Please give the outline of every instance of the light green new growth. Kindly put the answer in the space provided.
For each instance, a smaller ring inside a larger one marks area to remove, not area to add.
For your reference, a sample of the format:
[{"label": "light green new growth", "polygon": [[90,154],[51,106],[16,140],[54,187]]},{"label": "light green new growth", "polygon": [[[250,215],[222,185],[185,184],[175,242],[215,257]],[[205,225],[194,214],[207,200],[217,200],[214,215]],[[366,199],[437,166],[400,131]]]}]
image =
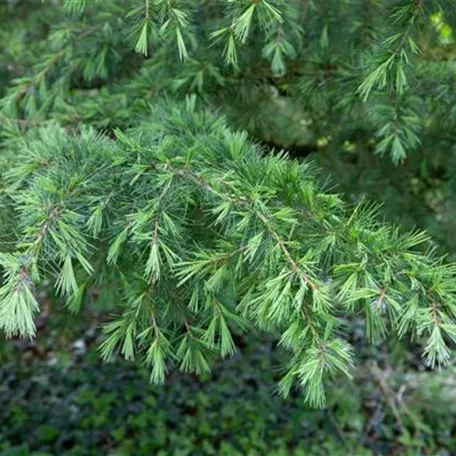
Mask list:
[{"label": "light green new growth", "polygon": [[7,151],[7,165],[1,174],[2,210],[15,212],[15,225],[10,227],[9,242],[2,242],[0,260],[4,278],[0,293],[0,327],[9,335],[34,336],[33,317],[39,309],[33,292],[40,280],[49,277],[72,311],[78,311],[94,289],[107,294],[118,311],[106,328],[106,338],[100,350],[105,359],[119,351],[126,359],[140,358],[151,367],[151,381],[163,382],[170,364],[177,364],[183,372],[208,372],[213,358],[231,356],[237,348],[233,331],[245,331],[251,326],[280,335],[280,344],[290,352],[280,390],[286,396],[293,384],[301,385],[307,403],[321,407],[325,400],[324,380],[340,373],[349,375],[355,358],[344,327],[347,321],[362,316],[369,339],[375,342],[390,333],[417,338],[425,343],[424,351],[431,365],[445,363],[450,355],[444,338],[456,339],[456,268],[435,256],[423,232],[405,232],[377,220],[375,208],[364,203],[350,207],[336,194],[322,190],[308,163],[291,160],[284,154],[267,154],[243,133],[230,130],[221,116],[195,108],[193,99],[186,106],[157,104],[140,126],[128,131],[115,130],[115,140],[86,127],[72,134],[53,124],[11,142]]}]

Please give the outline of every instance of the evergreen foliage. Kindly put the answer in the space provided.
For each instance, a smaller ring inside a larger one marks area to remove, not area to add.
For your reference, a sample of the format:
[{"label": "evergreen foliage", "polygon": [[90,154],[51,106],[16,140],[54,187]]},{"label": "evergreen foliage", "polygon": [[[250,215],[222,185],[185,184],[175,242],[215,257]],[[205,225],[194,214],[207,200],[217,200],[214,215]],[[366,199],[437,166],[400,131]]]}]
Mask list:
[{"label": "evergreen foliage", "polygon": [[100,350],[106,359],[118,351],[127,359],[139,357],[151,368],[151,381],[163,382],[172,361],[184,371],[201,373],[209,370],[213,356],[231,356],[235,350],[235,332],[255,327],[280,335],[280,342],[290,353],[279,389],[286,396],[295,382],[303,388],[306,402],[321,407],[325,400],[324,380],[340,373],[349,375],[354,359],[348,323],[359,314],[366,320],[366,337],[375,342],[389,335],[419,337],[430,365],[445,364],[451,355],[447,342],[456,339],[455,265],[444,262],[424,232],[404,230],[379,220],[375,204],[349,204],[320,183],[309,163],[290,159],[285,152],[269,153],[259,142],[297,143],[312,147],[329,142],[339,148],[360,131],[375,152],[398,165],[424,147],[443,147],[454,140],[453,61],[441,55],[452,44],[451,27],[455,21],[454,2],[413,0],[364,1],[316,0],[137,1],[51,0],[30,10],[20,4],[1,7],[52,25],[21,62],[21,50],[29,37],[16,38],[1,57],[10,63],[4,79],[11,80],[0,101],[3,143],[0,183],[2,233],[0,245],[3,280],[0,292],[0,326],[7,335],[34,336],[34,316],[40,308],[35,296],[36,285],[48,278],[73,312],[90,300],[94,290],[115,306],[116,314],[106,328],[106,338]]}]

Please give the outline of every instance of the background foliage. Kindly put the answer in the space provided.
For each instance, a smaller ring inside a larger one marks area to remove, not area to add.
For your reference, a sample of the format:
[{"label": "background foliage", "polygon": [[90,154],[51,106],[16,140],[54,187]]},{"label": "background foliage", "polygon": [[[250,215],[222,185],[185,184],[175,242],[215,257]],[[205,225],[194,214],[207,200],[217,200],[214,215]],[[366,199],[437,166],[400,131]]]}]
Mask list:
[{"label": "background foliage", "polygon": [[[71,136],[83,122],[113,138],[115,129],[126,130],[137,125],[139,119],[150,117],[151,105],[164,96],[169,100],[197,97],[198,103],[227,116],[229,127],[245,129],[253,139],[275,150],[286,147],[294,157],[310,156],[321,170],[322,182],[327,178],[354,204],[366,198],[382,203],[381,214],[407,228],[417,227],[428,229],[438,250],[454,258],[454,46],[453,31],[456,19],[453,2],[442,0],[295,1],[135,1],[50,0],[45,2],[7,1],[0,5],[2,28],[0,32],[0,134],[9,152],[1,154],[2,168],[11,166],[11,154],[30,153],[21,138],[36,127],[61,125]],[[99,454],[100,448],[111,454],[333,454],[451,454],[454,450],[454,425],[452,365],[440,373],[427,370],[414,343],[397,341],[394,337],[369,349],[361,336],[365,327],[354,317],[347,329],[361,365],[352,384],[339,378],[328,384],[330,401],[326,410],[317,413],[302,407],[302,397],[293,395],[286,401],[270,393],[284,373],[275,371],[284,358],[273,333],[270,339],[232,333],[239,350],[234,358],[217,364],[211,377],[195,378],[172,371],[170,381],[160,388],[148,386],[149,371],[123,363],[99,365],[91,344],[100,339],[97,329],[86,335],[87,327],[74,328],[52,307],[52,323],[45,320],[36,346],[2,344],[2,422],[0,446],[6,453]],[[3,205],[2,223],[11,235],[11,212]],[[75,339],[90,348],[81,358],[76,344],[68,356],[68,347]],[[105,317],[84,313],[85,320],[94,318],[94,328],[105,322]],[[108,300],[95,297],[94,308],[103,307]],[[3,237],[2,245],[9,245],[12,239]]]},{"label": "background foliage", "polygon": [[[244,338],[241,348],[233,358],[217,363],[210,375],[197,377],[175,372],[163,386],[149,385],[149,369],[117,359],[109,364],[101,363],[96,348],[101,336],[99,329],[104,313],[85,313],[70,320],[48,300],[39,322],[40,334],[36,342],[1,343],[0,396],[3,405],[0,411],[0,454],[25,456],[106,454],[115,455],[264,455],[285,456],[344,455],[371,456],[380,454],[401,455],[451,455],[455,446],[454,369],[440,373],[425,370],[416,355],[399,347],[365,348],[360,354],[366,360],[357,371],[355,382],[340,379],[330,387],[328,408],[319,411],[303,407],[300,395],[293,395],[285,400],[273,392],[279,376],[276,366],[283,354],[274,347],[274,341],[257,334]],[[364,345],[360,334],[359,345]]]}]

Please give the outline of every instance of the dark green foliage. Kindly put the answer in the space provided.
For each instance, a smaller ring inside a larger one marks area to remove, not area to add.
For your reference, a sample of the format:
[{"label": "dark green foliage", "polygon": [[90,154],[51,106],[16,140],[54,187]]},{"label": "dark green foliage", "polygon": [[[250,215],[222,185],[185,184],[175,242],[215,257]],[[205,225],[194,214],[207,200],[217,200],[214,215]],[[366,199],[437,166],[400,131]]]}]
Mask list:
[{"label": "dark green foliage", "polygon": [[[21,112],[32,118],[42,118],[48,114],[63,115],[69,121],[87,119],[88,111],[97,110],[99,104],[117,91],[130,94],[132,103],[138,90],[140,99],[164,91],[178,94],[194,92],[220,106],[232,115],[237,124],[261,136],[265,136],[271,123],[267,109],[273,107],[284,115],[286,106],[293,102],[292,117],[296,122],[295,132],[302,132],[302,125],[309,127],[313,137],[329,134],[337,142],[351,130],[361,130],[366,137],[376,139],[375,152],[390,155],[395,163],[404,161],[407,154],[432,141],[434,146],[442,147],[451,136],[451,131],[436,139],[435,129],[454,126],[452,94],[452,60],[444,57],[452,52],[451,28],[456,18],[453,2],[444,0],[368,0],[361,2],[333,0],[273,0],[205,1],[130,0],[123,2],[74,0],[66,3],[46,40],[46,55],[41,57],[31,72],[16,80],[3,100],[5,116],[14,116]],[[75,102],[68,95],[76,86],[80,88],[107,86],[95,104]],[[40,20],[52,23],[45,8]],[[296,110],[296,104],[305,108],[303,113]],[[134,51],[148,58],[144,61]]]},{"label": "dark green foliage", "polygon": [[[18,342],[13,348],[11,342],[0,343],[0,454],[4,456],[73,455],[190,455],[194,456],[219,455],[328,456],[396,454],[411,456],[448,455],[456,443],[451,431],[456,424],[453,396],[454,385],[447,375],[416,371],[409,363],[396,364],[394,373],[388,373],[388,367],[377,372],[385,377],[387,389],[392,395],[402,394],[398,407],[399,418],[405,426],[402,430],[383,390],[367,364],[356,373],[356,383],[340,378],[332,387],[327,410],[317,411],[303,407],[299,394],[284,400],[271,392],[279,374],[275,367],[284,353],[274,348],[272,341],[255,333],[243,340],[243,348],[231,359],[217,363],[211,375],[196,377],[173,372],[169,382],[161,386],[150,385],[148,369],[117,359],[114,363],[101,364],[93,345],[98,340],[97,319],[86,313],[70,319],[53,311],[45,325],[41,320],[41,331],[36,343]],[[376,350],[362,355],[381,357],[382,353]]]}]

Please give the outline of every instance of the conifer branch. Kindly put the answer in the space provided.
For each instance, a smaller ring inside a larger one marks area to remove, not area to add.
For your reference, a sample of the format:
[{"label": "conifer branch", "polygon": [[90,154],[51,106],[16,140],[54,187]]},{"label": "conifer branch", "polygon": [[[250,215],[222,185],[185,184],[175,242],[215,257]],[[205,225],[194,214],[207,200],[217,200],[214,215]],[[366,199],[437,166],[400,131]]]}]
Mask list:
[{"label": "conifer branch", "polygon": [[[142,358],[151,371],[151,381],[162,383],[173,363],[186,372],[207,373],[215,356],[230,356],[236,350],[234,332],[254,327],[271,333],[290,354],[279,390],[286,396],[295,384],[303,389],[305,401],[314,406],[323,406],[327,379],[340,374],[349,376],[355,359],[350,343],[350,321],[363,319],[365,336],[373,343],[395,334],[403,338],[409,334],[421,343],[430,366],[447,363],[450,356],[449,340],[456,340],[456,266],[439,257],[423,232],[406,232],[378,220],[377,208],[364,202],[353,206],[321,187],[307,162],[293,160],[281,152],[266,151],[235,128],[246,129],[264,144],[299,145],[298,151],[332,153],[357,173],[366,156],[371,174],[385,174],[388,180],[450,180],[450,138],[445,132],[455,130],[453,65],[441,33],[449,26],[454,2],[433,4],[418,0],[401,0],[376,7],[375,2],[334,2],[242,1],[162,0],[130,2],[67,0],[49,16],[52,33],[42,32],[29,54],[27,38],[21,38],[21,62],[4,72],[6,91],[1,101],[0,217],[5,226],[0,241],[0,328],[8,335],[34,336],[34,317],[40,308],[33,292],[48,279],[74,312],[89,304],[92,286],[116,314],[105,328],[102,357]],[[407,159],[407,178],[371,159],[371,153],[389,154],[397,166]],[[449,202],[452,191],[448,182],[443,193]],[[211,106],[228,115],[228,120],[213,112]]]}]

